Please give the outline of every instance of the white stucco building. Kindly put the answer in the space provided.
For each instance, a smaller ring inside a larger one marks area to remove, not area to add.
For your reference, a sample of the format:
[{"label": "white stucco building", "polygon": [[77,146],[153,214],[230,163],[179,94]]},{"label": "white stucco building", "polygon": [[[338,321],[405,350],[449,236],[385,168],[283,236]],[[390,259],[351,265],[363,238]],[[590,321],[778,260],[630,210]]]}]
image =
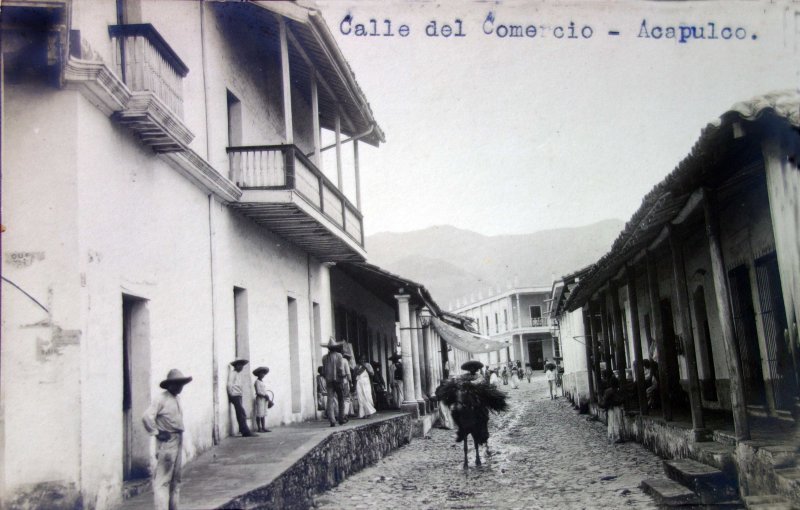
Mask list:
[{"label": "white stucco building", "polygon": [[[268,419],[271,426],[314,418],[314,373],[322,354],[320,344],[335,332],[330,274],[332,263],[364,261],[358,158],[359,145],[379,145],[384,138],[349,67],[318,12],[290,3],[227,3],[141,0],[3,1],[2,261],[2,408],[0,415],[0,486],[5,504],[107,508],[121,501],[124,482],[147,475],[153,447],[139,419],[170,368],[177,368],[194,378],[181,395],[185,417],[185,454],[188,459],[236,431],[224,388],[231,360],[242,357],[272,369],[266,380],[277,397]],[[393,309],[387,322],[375,321],[371,332],[388,345],[395,345]],[[324,130],[333,132],[335,164],[322,170]],[[344,193],[348,178],[356,188]]]},{"label": "white stucco building", "polygon": [[478,358],[485,364],[492,365],[510,360],[522,362],[523,366],[530,363],[534,370],[543,370],[544,360],[560,355],[560,348],[553,340],[550,321],[547,316],[551,288],[547,286],[514,288],[458,307],[453,312],[473,319],[478,332],[492,340],[506,343],[507,347],[491,353],[480,354]]}]

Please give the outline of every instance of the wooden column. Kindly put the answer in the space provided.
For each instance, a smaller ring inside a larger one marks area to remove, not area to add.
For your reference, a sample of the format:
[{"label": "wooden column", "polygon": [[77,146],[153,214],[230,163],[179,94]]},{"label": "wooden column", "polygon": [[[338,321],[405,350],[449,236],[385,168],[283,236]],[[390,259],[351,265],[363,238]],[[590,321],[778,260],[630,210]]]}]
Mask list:
[{"label": "wooden column", "polygon": [[314,162],[318,168],[322,169],[321,146],[321,135],[319,117],[319,105],[317,81],[317,77],[315,72],[312,72],[311,81],[311,96],[312,118],[314,149]]},{"label": "wooden column", "polygon": [[591,309],[588,302],[587,304],[582,310],[585,334],[584,339],[588,384],[590,401],[596,401],[596,391],[593,373],[593,358],[592,354],[593,336],[592,332],[593,328],[591,324]]},{"label": "wooden column", "polygon": [[734,421],[736,440],[747,440],[750,436],[743,385],[741,364],[736,343],[731,307],[728,297],[729,291],[719,233],[719,225],[713,197],[705,190],[703,200],[707,234],[718,314],[725,351],[730,383],[731,403]]},{"label": "wooden column", "polygon": [[609,293],[611,298],[612,310],[612,322],[614,333],[615,356],[617,368],[619,374],[618,378],[621,386],[626,382],[626,365],[623,327],[621,313],[621,308],[619,302],[619,293],[617,284],[614,282],[610,282]]},{"label": "wooden column", "polygon": [[658,354],[658,381],[663,418],[668,421],[672,419],[672,411],[668,388],[666,360],[666,353],[662,331],[662,322],[659,297],[657,268],[654,256],[649,251],[646,256],[647,272],[647,279],[648,295],[650,306],[651,328],[651,333],[654,337]]},{"label": "wooden column", "polygon": [[355,183],[356,189],[356,205],[357,209],[361,210],[361,197],[360,174],[360,165],[358,144],[358,140],[353,140],[354,162]]},{"label": "wooden column", "polygon": [[426,386],[425,391],[428,397],[432,396],[436,387],[436,382],[434,368],[434,354],[431,342],[432,338],[430,322],[430,312],[426,309],[422,309],[426,312],[422,315],[428,317],[428,324],[425,325],[422,330],[422,341],[425,363]]},{"label": "wooden column", "polygon": [[697,432],[704,429],[704,422],[695,346],[688,301],[688,293],[682,248],[682,244],[674,228],[670,224],[669,228],[669,242],[672,255],[673,285],[677,307],[681,318],[679,334],[682,340],[682,344],[687,365],[689,392],[693,429],[695,429],[695,439],[699,438]]},{"label": "wooden column", "polygon": [[595,315],[601,315],[599,307],[596,314],[591,301],[589,301],[590,319],[590,333],[592,356],[592,370],[594,374],[596,391],[595,396],[598,397],[601,391],[601,382],[600,361],[601,347],[599,341],[599,332],[596,326]]},{"label": "wooden column", "polygon": [[606,369],[610,370],[612,368],[611,359],[611,328],[609,319],[610,315],[608,312],[608,293],[604,291],[600,293],[600,317],[603,336],[602,349],[603,360],[606,362]]},{"label": "wooden column", "polygon": [[292,110],[291,89],[290,70],[287,35],[287,30],[285,20],[282,16],[278,16],[279,28],[280,50],[282,78],[284,119],[285,125],[285,138],[287,144],[293,144],[293,133]]},{"label": "wooden column", "polygon": [[343,172],[342,163],[341,140],[341,118],[338,112],[335,117],[335,148],[337,167],[337,188],[341,191],[343,191]]},{"label": "wooden column", "polygon": [[635,267],[629,265],[626,266],[627,296],[631,314],[631,323],[633,350],[635,362],[635,375],[639,406],[642,415],[648,415],[646,390],[644,378],[643,359],[642,352],[638,305],[636,287],[636,282]]}]

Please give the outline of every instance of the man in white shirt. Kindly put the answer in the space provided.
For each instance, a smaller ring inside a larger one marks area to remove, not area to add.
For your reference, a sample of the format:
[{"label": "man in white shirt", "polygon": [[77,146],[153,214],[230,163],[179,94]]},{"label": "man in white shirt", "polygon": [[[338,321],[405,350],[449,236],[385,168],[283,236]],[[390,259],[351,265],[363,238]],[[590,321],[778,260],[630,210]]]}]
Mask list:
[{"label": "man in white shirt", "polygon": [[160,387],[166,390],[157,396],[143,416],[143,424],[148,433],[156,437],[157,447],[156,451],[157,465],[153,477],[154,507],[158,510],[174,510],[178,508],[180,491],[182,456],[182,436],[184,429],[182,412],[179,397],[184,385],[191,381],[193,377],[186,377],[177,369],[173,369],[168,372],[167,378],[160,383]]},{"label": "man in white shirt", "polygon": [[245,359],[239,359],[229,363],[232,367],[228,377],[227,386],[227,390],[229,402],[233,405],[238,425],[239,431],[243,437],[250,437],[258,435],[251,432],[248,425],[246,412],[243,406],[242,401],[244,382],[242,378],[242,368],[250,362]]}]

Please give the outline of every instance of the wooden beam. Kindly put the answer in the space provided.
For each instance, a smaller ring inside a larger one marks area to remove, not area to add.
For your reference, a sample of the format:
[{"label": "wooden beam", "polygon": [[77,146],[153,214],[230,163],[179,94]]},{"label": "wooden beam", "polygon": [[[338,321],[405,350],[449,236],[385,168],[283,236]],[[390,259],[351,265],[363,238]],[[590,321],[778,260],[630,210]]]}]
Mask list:
[{"label": "wooden beam", "polygon": [[631,316],[632,339],[635,363],[635,375],[639,406],[641,415],[648,415],[648,409],[644,375],[639,316],[638,303],[637,299],[635,266],[626,265],[627,297],[630,308]]},{"label": "wooden beam", "polygon": [[750,436],[743,385],[741,362],[739,358],[734,329],[731,306],[729,299],[729,289],[722,251],[719,230],[719,221],[713,197],[708,191],[704,189],[703,205],[712,271],[718,314],[725,351],[730,383],[731,404],[734,421],[735,435],[738,441],[747,440]]},{"label": "wooden beam", "polygon": [[361,197],[360,174],[360,166],[358,144],[358,140],[353,140],[354,162],[355,181],[356,191],[356,207],[361,211]]}]

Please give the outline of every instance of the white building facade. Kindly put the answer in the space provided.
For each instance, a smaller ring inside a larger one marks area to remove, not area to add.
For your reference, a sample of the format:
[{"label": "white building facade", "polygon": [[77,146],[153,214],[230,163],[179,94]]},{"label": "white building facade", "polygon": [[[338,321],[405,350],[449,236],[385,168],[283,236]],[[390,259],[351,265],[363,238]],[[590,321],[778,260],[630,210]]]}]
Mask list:
[{"label": "white building facade", "polygon": [[561,355],[558,344],[554,342],[551,330],[551,322],[547,315],[551,290],[549,286],[532,287],[515,288],[456,308],[453,312],[473,319],[478,332],[492,340],[506,343],[507,347],[494,352],[481,354],[476,357],[485,364],[490,365],[520,360],[524,366],[530,364],[534,370],[543,370],[545,361]]},{"label": "white building facade", "polygon": [[[323,341],[334,332],[329,270],[332,262],[364,260],[357,144],[377,145],[384,139],[352,74],[319,13],[296,5],[138,0],[75,0],[43,2],[3,1],[3,156],[2,411],[0,415],[0,487],[5,505],[16,506],[109,508],[120,502],[125,482],[148,476],[154,447],[141,426],[140,418],[170,368],[177,368],[194,378],[181,395],[185,422],[184,454],[187,460],[237,431],[225,390],[230,362],[238,357],[251,360],[246,373],[261,364],[272,368],[266,380],[277,397],[268,419],[270,427],[315,417],[314,376]],[[322,172],[322,130],[335,132],[337,165]],[[343,180],[355,179],[355,193],[344,193]],[[355,161],[346,169],[342,159]]]}]

